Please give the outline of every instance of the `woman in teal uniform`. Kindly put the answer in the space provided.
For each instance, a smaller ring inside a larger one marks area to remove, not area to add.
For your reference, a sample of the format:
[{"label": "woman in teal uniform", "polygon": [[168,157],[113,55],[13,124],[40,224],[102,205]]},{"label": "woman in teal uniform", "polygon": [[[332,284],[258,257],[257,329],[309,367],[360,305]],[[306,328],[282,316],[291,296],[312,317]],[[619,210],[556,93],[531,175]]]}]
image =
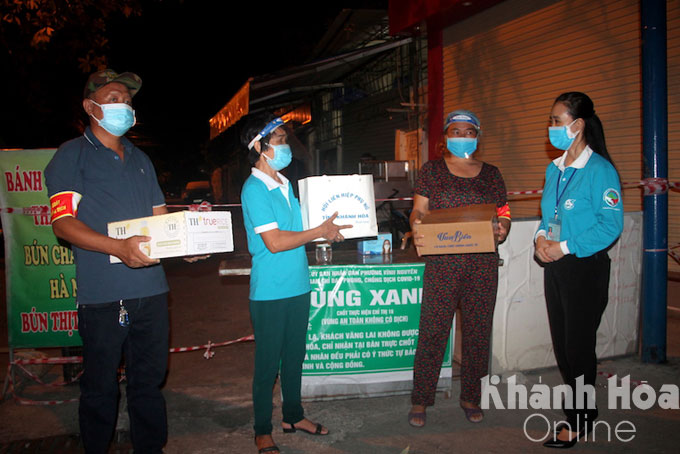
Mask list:
[{"label": "woman in teal uniform", "polygon": [[[565,153],[548,165],[541,203],[541,222],[535,237],[535,255],[544,265],[544,287],[553,346],[558,366],[564,380],[576,396],[576,382],[594,386],[597,372],[596,345],[596,333],[608,300],[610,261],[607,250],[621,234],[623,225],[623,211],[619,176],[607,151],[602,125],[588,96],[579,92],[568,92],[559,96],[553,105],[550,117],[549,140],[554,147]],[[578,409],[575,401],[563,403],[567,423],[558,425],[554,434],[543,445],[547,447],[569,448],[590,431],[598,413],[593,396],[589,396],[593,408]]]},{"label": "woman in teal uniform", "polygon": [[292,156],[283,119],[266,114],[251,120],[242,133],[242,142],[248,149],[249,160],[254,166],[242,189],[241,198],[249,251],[252,256],[252,267],[250,279],[250,311],[256,344],[253,394],[255,442],[259,453],[278,453],[279,449],[272,440],[272,391],[276,377],[280,372],[283,416],[282,428],[284,432],[291,433],[299,430],[317,435],[328,435],[328,429],[305,418],[301,402],[301,376],[310,303],[310,285],[308,265],[304,244],[321,237],[331,242],[344,240],[340,230],[351,226],[339,226],[332,223],[337,213],[318,227],[303,231],[300,207],[289,181],[279,172],[291,162]]}]

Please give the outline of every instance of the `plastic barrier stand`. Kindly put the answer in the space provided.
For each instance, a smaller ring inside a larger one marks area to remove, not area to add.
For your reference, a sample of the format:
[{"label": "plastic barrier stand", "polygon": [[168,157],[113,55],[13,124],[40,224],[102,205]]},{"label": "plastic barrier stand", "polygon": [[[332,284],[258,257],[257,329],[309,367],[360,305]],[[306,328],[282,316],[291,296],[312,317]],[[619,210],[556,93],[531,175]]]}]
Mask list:
[{"label": "plastic barrier stand", "polygon": [[[499,285],[493,325],[491,373],[510,375],[514,372],[556,366],[551,340],[543,288],[543,269],[534,258],[533,239],[539,220],[513,222],[508,240],[499,246],[499,253],[505,264],[499,268]],[[638,317],[640,306],[642,243],[642,212],[625,213],[623,234],[608,253],[612,261],[608,304],[598,329],[596,354],[599,359],[637,352],[638,334]]]}]

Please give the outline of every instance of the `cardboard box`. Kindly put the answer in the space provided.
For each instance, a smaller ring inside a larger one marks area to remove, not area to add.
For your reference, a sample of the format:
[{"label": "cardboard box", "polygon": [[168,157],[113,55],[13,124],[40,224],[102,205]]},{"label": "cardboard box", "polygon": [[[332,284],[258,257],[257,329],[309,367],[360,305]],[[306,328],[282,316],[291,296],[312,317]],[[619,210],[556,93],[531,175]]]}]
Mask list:
[{"label": "cardboard box", "polygon": [[[379,255],[385,253],[385,246],[387,249],[387,254],[391,253],[393,247],[392,240],[392,233],[379,233],[376,239],[359,241],[357,244],[358,253],[362,255]],[[389,245],[384,245],[386,240]]]},{"label": "cardboard box", "polygon": [[339,214],[333,222],[338,225],[351,225],[354,227],[341,230],[342,235],[346,238],[374,237],[378,235],[373,180],[372,175],[340,175],[328,176],[324,175],[305,178],[298,181],[303,225],[304,230],[316,227],[321,224],[336,212]]},{"label": "cardboard box", "polygon": [[414,226],[415,233],[424,235],[422,242],[424,246],[416,248],[421,255],[433,255],[494,252],[496,246],[493,231],[493,225],[496,214],[495,204],[480,204],[457,208],[433,210],[422,219],[422,223]]},{"label": "cardboard box", "polygon": [[[108,223],[108,236],[118,239],[122,239],[137,235],[151,236],[152,240],[146,243],[140,243],[140,249],[150,257],[156,259],[181,256],[229,252],[234,251],[231,213],[227,211],[196,212],[190,211],[180,211],[166,214]],[[120,259],[114,256],[110,256],[110,263],[121,263]]]}]

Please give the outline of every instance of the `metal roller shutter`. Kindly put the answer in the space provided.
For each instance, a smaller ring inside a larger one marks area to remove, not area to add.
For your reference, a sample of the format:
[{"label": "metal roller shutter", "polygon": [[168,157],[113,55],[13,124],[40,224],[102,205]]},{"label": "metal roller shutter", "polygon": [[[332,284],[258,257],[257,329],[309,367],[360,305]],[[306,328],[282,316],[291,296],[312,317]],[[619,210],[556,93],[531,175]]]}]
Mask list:
[{"label": "metal roller shutter", "polygon": [[[640,24],[639,2],[635,0],[577,0],[569,1],[509,0],[444,30],[444,101],[445,113],[460,107],[477,112],[482,122],[483,135],[480,144],[479,158],[500,168],[509,191],[521,191],[542,189],[546,165],[561,153],[549,145],[547,136],[548,116],[554,99],[564,91],[582,91],[590,96],[603,123],[609,151],[624,182],[639,181],[641,177],[641,103]],[[538,216],[540,197],[511,199],[513,217]],[[641,189],[627,189],[623,194],[626,211],[641,211]]]},{"label": "metal roller shutter", "polygon": [[[667,50],[668,104],[668,150],[669,180],[673,182],[680,182],[680,0],[667,1]],[[680,241],[680,190],[669,191],[669,224],[668,228],[669,246],[677,245]],[[669,270],[680,274],[680,264],[669,258]],[[680,253],[680,249],[675,250]]]},{"label": "metal roller shutter", "polygon": [[343,172],[348,173],[357,173],[359,160],[363,154],[368,153],[378,160],[395,160],[395,130],[400,129],[408,129],[409,124],[407,116],[402,113],[391,113],[386,109],[400,107],[401,98],[397,90],[391,90],[387,92],[371,96],[356,102],[349,104],[343,108]]}]

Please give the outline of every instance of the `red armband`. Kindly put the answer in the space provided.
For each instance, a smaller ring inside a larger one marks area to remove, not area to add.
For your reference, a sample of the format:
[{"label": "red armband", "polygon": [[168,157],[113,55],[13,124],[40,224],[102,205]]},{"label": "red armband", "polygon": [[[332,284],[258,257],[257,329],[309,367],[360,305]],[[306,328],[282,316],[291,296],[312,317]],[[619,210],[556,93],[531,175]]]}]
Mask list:
[{"label": "red armband", "polygon": [[79,193],[71,191],[64,191],[55,194],[50,197],[51,218],[52,222],[63,217],[68,216],[76,217],[78,206],[82,197]]},{"label": "red armband", "polygon": [[496,213],[498,218],[505,218],[509,220],[511,220],[511,215],[510,211],[509,204],[506,203],[504,206],[496,208]]}]

